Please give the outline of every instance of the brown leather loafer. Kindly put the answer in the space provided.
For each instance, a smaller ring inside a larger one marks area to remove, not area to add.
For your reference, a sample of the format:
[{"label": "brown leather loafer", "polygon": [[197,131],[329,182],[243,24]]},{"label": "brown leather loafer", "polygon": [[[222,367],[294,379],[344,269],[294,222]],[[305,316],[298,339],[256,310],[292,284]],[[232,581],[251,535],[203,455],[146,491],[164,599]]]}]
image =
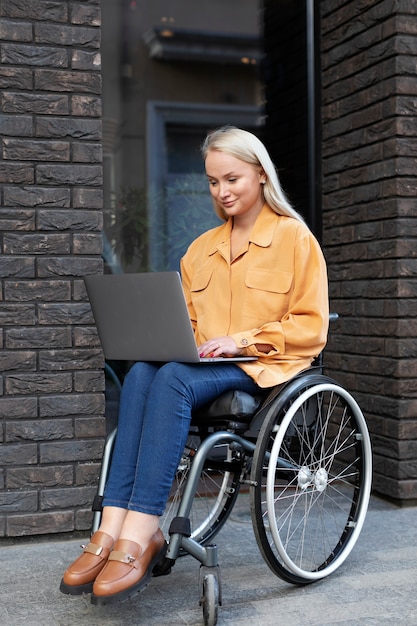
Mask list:
[{"label": "brown leather loafer", "polygon": [[135,542],[125,539],[118,539],[113,549],[104,568],[95,580],[91,597],[91,602],[96,605],[112,604],[130,597],[135,593],[142,591],[150,582],[152,571],[156,564],[164,557],[167,547],[164,537],[159,528],[154,535],[148,547],[144,550]]},{"label": "brown leather loafer", "polygon": [[85,546],[82,554],[69,566],[65,572],[60,585],[60,591],[66,594],[77,595],[84,593],[90,593],[93,588],[93,584],[97,576],[104,567],[113,546],[114,541],[112,537],[100,531],[96,531],[93,535],[89,544]]}]

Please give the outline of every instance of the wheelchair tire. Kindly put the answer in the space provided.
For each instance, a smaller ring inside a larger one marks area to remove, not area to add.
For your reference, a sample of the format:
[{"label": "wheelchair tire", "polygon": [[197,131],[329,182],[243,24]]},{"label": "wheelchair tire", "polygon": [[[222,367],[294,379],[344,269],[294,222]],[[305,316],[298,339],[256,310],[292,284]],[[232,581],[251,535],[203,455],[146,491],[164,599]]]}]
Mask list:
[{"label": "wheelchair tire", "polygon": [[295,584],[307,584],[323,578],[336,570],[348,556],[357,540],[363,525],[371,492],[372,458],[371,445],[365,420],[357,403],[347,391],[333,380],[320,374],[310,374],[296,379],[286,387],[285,392],[275,399],[267,413],[259,435],[252,466],[251,511],[254,530],[260,551],[272,571],[286,581]]},{"label": "wheelchair tire", "polygon": [[[212,454],[206,459],[197,491],[191,508],[190,517],[192,538],[202,545],[208,544],[218,532],[226,521],[233,507],[239,492],[242,463],[233,459],[228,445],[222,445],[214,448]],[[175,476],[165,512],[160,522],[161,529],[167,537],[171,520],[176,516],[195,453],[199,445],[199,439],[197,435],[190,434]],[[180,555],[184,554],[181,550]]]},{"label": "wheelchair tire", "polygon": [[219,585],[216,576],[212,574],[205,574],[203,582],[203,593],[201,602],[203,609],[204,626],[213,626],[217,625],[219,600]]}]

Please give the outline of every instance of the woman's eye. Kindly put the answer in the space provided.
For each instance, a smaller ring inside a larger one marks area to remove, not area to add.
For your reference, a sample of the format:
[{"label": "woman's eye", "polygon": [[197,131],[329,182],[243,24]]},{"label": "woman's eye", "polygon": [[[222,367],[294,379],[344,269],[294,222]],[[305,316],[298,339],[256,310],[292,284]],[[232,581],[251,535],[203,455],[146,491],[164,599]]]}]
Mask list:
[{"label": "woman's eye", "polygon": [[210,186],[214,186],[218,183],[216,181],[210,180],[209,179],[209,184]]}]

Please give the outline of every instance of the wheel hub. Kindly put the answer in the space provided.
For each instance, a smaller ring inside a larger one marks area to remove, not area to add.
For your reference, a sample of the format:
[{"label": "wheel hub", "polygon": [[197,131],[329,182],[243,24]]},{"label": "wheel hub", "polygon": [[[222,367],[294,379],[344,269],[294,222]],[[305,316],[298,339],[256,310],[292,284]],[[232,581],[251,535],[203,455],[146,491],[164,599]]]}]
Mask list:
[{"label": "wheel hub", "polygon": [[318,491],[321,492],[325,490],[327,486],[328,482],[328,476],[327,472],[324,468],[320,468],[314,472],[307,466],[300,467],[298,474],[298,485],[302,490],[306,490],[308,488],[314,488]]}]

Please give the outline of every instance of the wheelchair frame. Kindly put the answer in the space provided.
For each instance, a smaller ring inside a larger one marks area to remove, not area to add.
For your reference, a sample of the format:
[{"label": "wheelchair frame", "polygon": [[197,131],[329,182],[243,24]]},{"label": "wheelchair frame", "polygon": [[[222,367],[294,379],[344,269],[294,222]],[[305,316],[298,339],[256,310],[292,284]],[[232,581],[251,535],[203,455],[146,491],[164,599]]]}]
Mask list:
[{"label": "wheelchair frame", "polygon": [[[249,485],[252,521],[257,542],[266,563],[275,574],[292,584],[305,585],[331,574],[343,563],[355,545],[363,525],[371,492],[372,456],[370,440],[364,417],[357,403],[347,391],[332,379],[321,374],[321,365],[300,373],[267,397],[255,411],[238,417],[229,414],[198,421],[213,431],[202,435],[201,443],[187,466],[185,486],[179,501],[179,507],[170,524],[168,550],[165,558],[153,571],[154,576],[168,574],[179,556],[187,553],[200,562],[199,591],[205,626],[213,626],[217,623],[218,609],[222,602],[221,585],[217,546],[211,542],[231,512],[240,484]],[[230,496],[229,504],[216,505],[221,514],[216,514],[194,537],[191,519],[192,509],[205,467],[221,469],[223,462],[227,478],[233,467],[235,487],[224,489],[226,499]],[[102,500],[116,434],[115,428],[106,440],[97,494],[94,504],[93,533],[99,527]],[[221,445],[227,450],[226,458],[212,463],[209,457]]]}]

